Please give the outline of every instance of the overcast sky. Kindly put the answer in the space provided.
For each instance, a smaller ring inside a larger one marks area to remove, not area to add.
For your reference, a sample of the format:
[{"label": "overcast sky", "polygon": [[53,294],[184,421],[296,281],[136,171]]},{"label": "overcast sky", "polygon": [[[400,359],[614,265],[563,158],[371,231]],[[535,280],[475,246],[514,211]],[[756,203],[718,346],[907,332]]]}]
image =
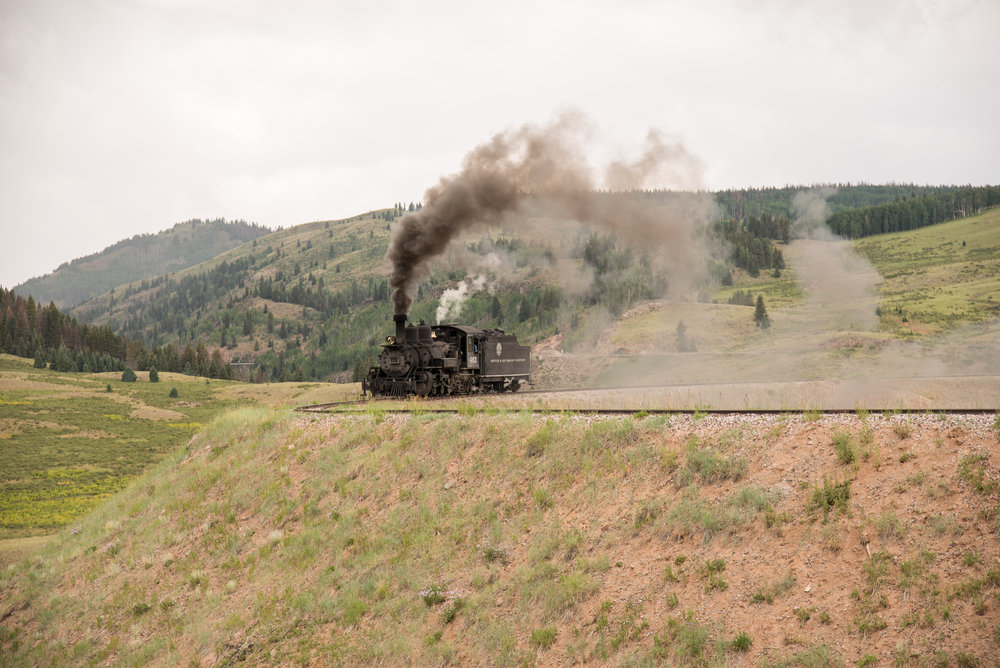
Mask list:
[{"label": "overcast sky", "polygon": [[456,172],[465,153],[498,132],[530,122],[546,123],[568,108],[590,118],[594,134],[586,150],[595,162],[637,151],[651,127],[682,144],[704,164],[701,187],[711,189],[839,182],[1000,183],[1000,0],[751,0],[519,2],[180,0],[0,0],[0,284],[9,287],[134,234],[160,231],[189,218],[243,219],[274,227],[347,216],[418,199],[440,176]]}]

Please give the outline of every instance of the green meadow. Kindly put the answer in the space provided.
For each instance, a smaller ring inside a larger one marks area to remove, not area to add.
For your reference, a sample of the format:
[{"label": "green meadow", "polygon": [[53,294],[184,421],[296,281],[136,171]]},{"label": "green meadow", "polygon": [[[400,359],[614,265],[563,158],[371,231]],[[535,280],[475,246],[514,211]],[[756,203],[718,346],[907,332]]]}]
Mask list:
[{"label": "green meadow", "polygon": [[[142,374],[138,383],[122,383],[119,374],[68,374],[32,368],[30,361],[4,355],[0,360],[0,538],[23,537],[48,532],[77,520],[173,449],[188,441],[213,415],[236,402],[219,398],[230,383],[163,373],[159,383],[148,383],[148,374]],[[177,397],[169,396],[175,388]]]},{"label": "green meadow", "polygon": [[184,445],[216,415],[233,407],[251,405],[285,406],[345,399],[350,388],[310,383],[290,383],[255,385],[161,373],[160,382],[151,383],[142,371],[136,383],[124,383],[118,373],[76,374],[34,369],[30,360],[0,354],[0,561],[9,550],[17,554],[38,542],[27,539],[46,534],[77,521],[169,453]]},{"label": "green meadow", "polygon": [[909,337],[935,334],[957,327],[1000,317],[1000,209],[992,209],[980,215],[911,231],[869,237],[856,242],[857,249],[874,264],[883,277],[881,309],[882,327],[898,335]]}]

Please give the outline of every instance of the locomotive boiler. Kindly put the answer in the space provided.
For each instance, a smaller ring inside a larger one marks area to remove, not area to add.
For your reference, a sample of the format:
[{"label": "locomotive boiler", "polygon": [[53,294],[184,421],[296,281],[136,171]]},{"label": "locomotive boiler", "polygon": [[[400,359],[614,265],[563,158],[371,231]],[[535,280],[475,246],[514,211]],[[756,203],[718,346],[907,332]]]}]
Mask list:
[{"label": "locomotive boiler", "polygon": [[530,383],[530,347],[520,345],[515,337],[498,329],[486,330],[455,324],[430,326],[423,323],[406,325],[407,315],[394,315],[395,336],[388,336],[379,357],[379,365],[371,368],[363,384],[363,392],[370,392],[375,396],[437,396],[506,391],[516,392],[524,383]]}]

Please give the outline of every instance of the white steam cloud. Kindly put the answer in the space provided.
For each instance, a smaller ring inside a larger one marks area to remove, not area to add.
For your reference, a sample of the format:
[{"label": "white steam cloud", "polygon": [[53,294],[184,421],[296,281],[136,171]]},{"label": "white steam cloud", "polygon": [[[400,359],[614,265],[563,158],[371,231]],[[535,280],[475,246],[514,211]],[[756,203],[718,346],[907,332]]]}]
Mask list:
[{"label": "white steam cloud", "polygon": [[473,278],[467,278],[459,284],[457,288],[445,290],[441,297],[436,313],[436,320],[438,324],[457,319],[460,314],[462,306],[469,296],[483,289],[487,284],[487,276],[479,275]]}]

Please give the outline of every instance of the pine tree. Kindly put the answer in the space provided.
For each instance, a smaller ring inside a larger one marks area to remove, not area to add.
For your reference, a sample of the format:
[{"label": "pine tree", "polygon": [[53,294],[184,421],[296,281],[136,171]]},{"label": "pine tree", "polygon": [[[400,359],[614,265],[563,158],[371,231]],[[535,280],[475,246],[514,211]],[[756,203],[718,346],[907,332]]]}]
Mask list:
[{"label": "pine tree", "polygon": [[155,367],[151,367],[149,371],[149,382],[154,383],[159,382],[159,378],[157,369]]},{"label": "pine tree", "polygon": [[757,326],[763,329],[769,328],[770,324],[763,297],[762,295],[758,295],[755,309],[754,320]]},{"label": "pine tree", "polygon": [[362,358],[358,357],[355,364],[352,375],[352,382],[360,382],[368,375],[368,367]]},{"label": "pine tree", "polygon": [[686,327],[682,321],[679,321],[676,331],[676,345],[678,352],[697,352],[697,347],[694,341],[686,336]]}]

